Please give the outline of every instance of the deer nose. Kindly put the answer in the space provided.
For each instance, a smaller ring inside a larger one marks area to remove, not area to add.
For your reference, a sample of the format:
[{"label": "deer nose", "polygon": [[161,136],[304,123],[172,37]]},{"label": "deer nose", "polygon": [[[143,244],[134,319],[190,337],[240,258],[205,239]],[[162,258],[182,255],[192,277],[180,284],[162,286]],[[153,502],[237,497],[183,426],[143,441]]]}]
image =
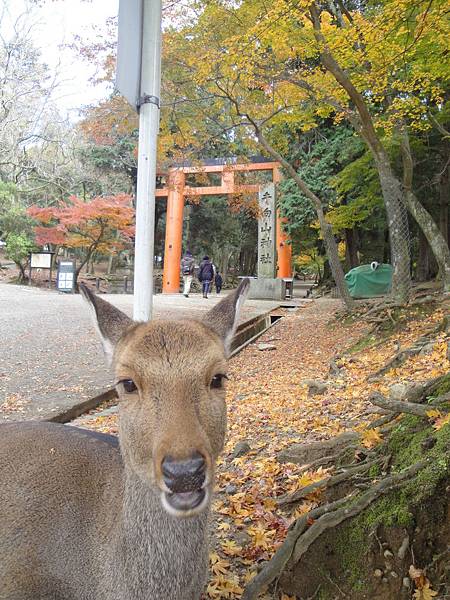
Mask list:
[{"label": "deer nose", "polygon": [[162,463],[162,471],[164,482],[171,492],[175,494],[195,491],[201,488],[205,479],[206,463],[205,459],[199,452],[195,452],[189,459],[178,460],[169,455],[165,457]]}]

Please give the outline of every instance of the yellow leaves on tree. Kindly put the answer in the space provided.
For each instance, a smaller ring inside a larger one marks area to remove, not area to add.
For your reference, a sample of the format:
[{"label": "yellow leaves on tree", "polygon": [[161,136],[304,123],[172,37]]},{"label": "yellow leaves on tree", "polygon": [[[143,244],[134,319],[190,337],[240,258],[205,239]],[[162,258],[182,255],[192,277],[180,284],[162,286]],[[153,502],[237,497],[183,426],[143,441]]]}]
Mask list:
[{"label": "yellow leaves on tree", "polygon": [[[284,154],[284,134],[290,123],[298,130],[307,131],[325,117],[347,118],[355,112],[346,89],[321,65],[321,53],[328,48],[357,91],[371,99],[367,106],[376,124],[390,132],[402,117],[415,128],[430,127],[427,110],[443,100],[448,79],[448,62],[447,43],[449,32],[446,1],[442,0],[430,4],[424,0],[389,0],[375,9],[349,11],[337,5],[317,5],[322,41],[317,38],[313,27],[310,2],[306,0],[292,4],[279,0],[268,3],[257,0],[239,2],[200,2],[201,9],[181,26],[166,31],[164,35],[164,90],[172,103],[162,114],[162,134],[172,141],[172,152],[204,147],[205,138],[217,133],[217,140],[234,126],[236,139],[242,134],[246,144],[253,144],[255,137],[252,128],[245,134],[249,116],[263,127],[269,125],[268,135],[272,144]],[[170,142],[164,146],[169,152]]]}]

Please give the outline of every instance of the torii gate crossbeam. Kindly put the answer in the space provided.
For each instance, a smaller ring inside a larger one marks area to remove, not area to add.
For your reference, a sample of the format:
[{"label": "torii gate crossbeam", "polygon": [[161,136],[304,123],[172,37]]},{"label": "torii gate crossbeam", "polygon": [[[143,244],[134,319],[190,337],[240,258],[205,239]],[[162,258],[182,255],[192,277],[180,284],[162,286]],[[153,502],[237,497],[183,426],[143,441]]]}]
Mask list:
[{"label": "torii gate crossbeam", "polygon": [[[178,293],[180,282],[180,265],[182,249],[183,220],[185,197],[242,193],[258,193],[261,185],[255,184],[249,184],[241,185],[235,184],[235,173],[245,171],[272,171],[272,180],[275,184],[281,180],[280,166],[279,162],[259,162],[257,163],[210,165],[169,168],[167,188],[156,188],[156,197],[167,197],[167,208],[163,284],[163,293]],[[278,278],[290,277],[292,272],[291,264],[292,258],[292,252],[288,236],[282,229],[282,222],[287,220],[281,218],[277,210],[276,231],[276,243],[278,262],[278,270],[277,274]],[[215,186],[190,187],[185,185],[186,174],[203,174],[205,173],[216,173],[221,174],[221,185]]]}]

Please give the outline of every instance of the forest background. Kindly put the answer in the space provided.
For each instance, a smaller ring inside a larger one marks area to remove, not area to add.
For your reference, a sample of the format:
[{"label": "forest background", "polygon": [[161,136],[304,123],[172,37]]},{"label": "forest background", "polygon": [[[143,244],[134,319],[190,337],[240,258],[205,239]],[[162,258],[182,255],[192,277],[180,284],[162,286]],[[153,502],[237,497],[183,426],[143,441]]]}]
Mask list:
[{"label": "forest background", "polygon": [[[418,2],[395,0],[360,2],[336,0],[326,3],[251,0],[240,2],[206,1],[167,3],[164,12],[162,105],[158,160],[161,186],[168,165],[219,158],[247,161],[259,154],[282,162],[284,178],[278,189],[279,209],[288,218],[296,269],[325,281],[333,277],[345,301],[352,304],[342,280],[346,270],[370,261],[391,262],[394,268],[393,294],[402,301],[408,297],[412,276],[417,282],[436,277],[450,289],[449,223],[448,219],[450,119],[448,87],[448,4],[442,0]],[[133,214],[137,153],[137,116],[124,99],[113,90],[117,27],[115,18],[104,24],[93,43],[78,37],[71,42],[83,59],[97,68],[92,84],[109,84],[112,93],[100,103],[83,108],[76,123],[60,115],[54,99],[60,82],[44,61],[30,34],[41,3],[30,1],[8,36],[2,35],[0,47],[1,108],[0,113],[0,238],[6,242],[8,255],[24,271],[29,250],[46,243],[54,250],[61,248],[77,257],[79,268],[107,259],[109,272],[122,263],[132,264]],[[255,198],[237,194],[229,198],[215,196],[187,204],[183,244],[199,257],[209,253],[224,273],[253,274],[256,264],[257,240]],[[154,254],[163,257],[165,201],[157,201]],[[198,176],[188,183],[201,186],[206,176]],[[2,0],[3,14],[9,5]]]}]

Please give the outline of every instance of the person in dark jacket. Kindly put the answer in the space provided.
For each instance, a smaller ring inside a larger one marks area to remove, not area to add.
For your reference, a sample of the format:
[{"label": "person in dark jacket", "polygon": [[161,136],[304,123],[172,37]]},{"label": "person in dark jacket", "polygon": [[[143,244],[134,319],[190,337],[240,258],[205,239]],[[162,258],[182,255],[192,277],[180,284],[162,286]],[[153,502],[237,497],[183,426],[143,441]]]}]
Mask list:
[{"label": "person in dark jacket", "polygon": [[184,286],[183,293],[185,297],[188,297],[190,290],[191,285],[195,267],[195,262],[191,253],[188,249],[184,255],[181,261],[181,270],[183,278]]},{"label": "person in dark jacket", "polygon": [[209,285],[208,293],[211,293],[212,291],[213,281],[215,281],[215,277],[217,272],[217,268],[215,264],[211,261],[212,262],[213,272],[213,276],[211,281]]},{"label": "person in dark jacket", "polygon": [[216,293],[219,294],[220,294],[222,287],[223,283],[223,279],[219,271],[217,271],[215,277],[215,281]]},{"label": "person in dark jacket", "polygon": [[208,293],[209,287],[214,277],[214,271],[212,263],[208,256],[204,256],[199,266],[198,279],[202,284],[203,294],[203,298],[208,298]]}]

